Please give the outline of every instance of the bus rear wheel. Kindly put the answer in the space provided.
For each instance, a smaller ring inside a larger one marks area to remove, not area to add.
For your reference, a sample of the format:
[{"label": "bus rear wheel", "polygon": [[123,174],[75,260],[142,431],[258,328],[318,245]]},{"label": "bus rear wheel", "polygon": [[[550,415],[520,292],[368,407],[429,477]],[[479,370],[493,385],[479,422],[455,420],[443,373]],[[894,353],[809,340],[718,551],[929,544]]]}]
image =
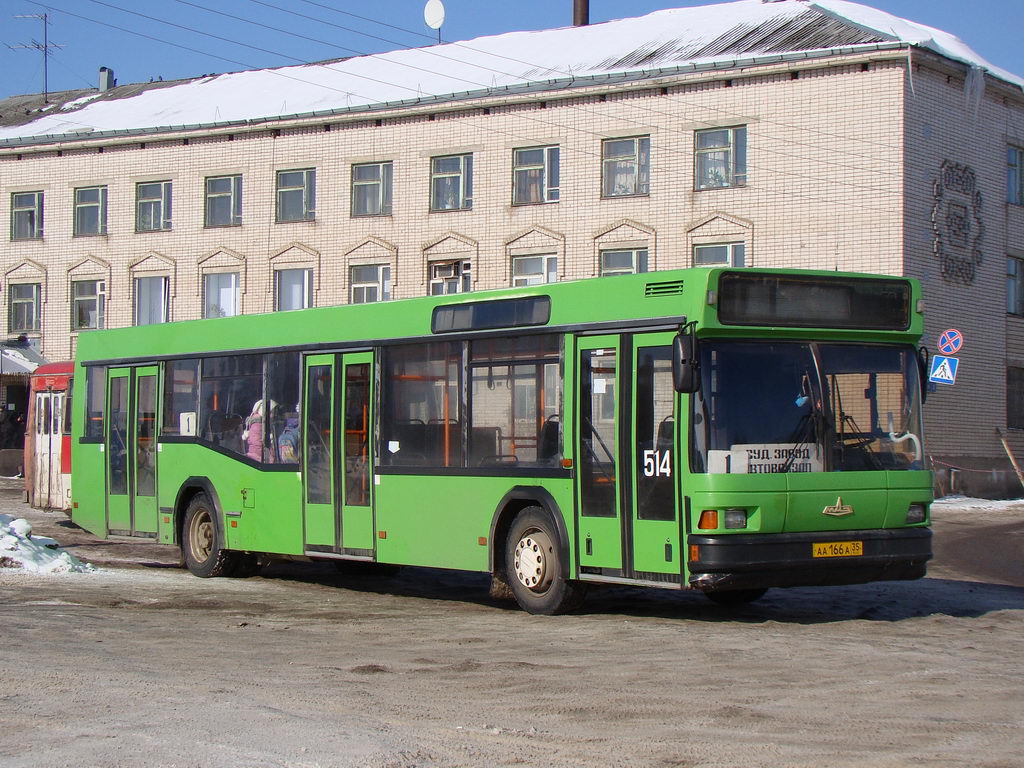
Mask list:
[{"label": "bus rear wheel", "polygon": [[508,584],[518,604],[529,613],[550,615],[571,611],[581,605],[585,595],[585,585],[565,579],[556,529],[548,514],[541,507],[531,506],[520,511],[513,521],[506,540],[505,563]]},{"label": "bus rear wheel", "polygon": [[230,575],[239,563],[237,555],[225,549],[221,534],[214,517],[214,507],[205,493],[199,493],[191,499],[185,514],[182,541],[182,548],[186,568],[194,575],[204,578],[218,577]]}]

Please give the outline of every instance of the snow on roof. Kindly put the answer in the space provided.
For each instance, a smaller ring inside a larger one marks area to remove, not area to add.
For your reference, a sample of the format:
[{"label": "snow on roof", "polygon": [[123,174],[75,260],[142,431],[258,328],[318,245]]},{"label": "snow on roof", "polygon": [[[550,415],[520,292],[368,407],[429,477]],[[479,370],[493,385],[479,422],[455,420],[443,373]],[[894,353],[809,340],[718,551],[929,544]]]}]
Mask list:
[{"label": "snow on roof", "polygon": [[88,135],[95,132],[139,131],[266,120],[288,116],[377,108],[528,88],[558,88],[598,78],[637,78],[685,67],[725,65],[766,55],[793,54],[912,44],[984,70],[1024,89],[1024,80],[987,62],[953,35],[847,0],[742,0],[714,5],[663,10],[642,16],[586,26],[502,34],[463,42],[408,49],[329,62],[202,77],[159,88],[132,91],[121,99],[116,88],[93,101],[82,99],[23,124],[0,128],[0,143],[47,136]]}]

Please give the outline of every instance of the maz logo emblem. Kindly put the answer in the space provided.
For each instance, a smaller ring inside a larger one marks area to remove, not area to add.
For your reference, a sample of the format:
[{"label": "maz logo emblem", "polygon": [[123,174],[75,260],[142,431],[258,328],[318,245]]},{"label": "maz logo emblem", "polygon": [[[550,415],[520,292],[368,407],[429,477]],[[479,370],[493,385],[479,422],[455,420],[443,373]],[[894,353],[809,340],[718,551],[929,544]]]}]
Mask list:
[{"label": "maz logo emblem", "polygon": [[822,510],[822,514],[835,517],[845,517],[854,513],[854,508],[849,505],[844,505],[841,496],[837,498],[836,504],[827,506]]}]

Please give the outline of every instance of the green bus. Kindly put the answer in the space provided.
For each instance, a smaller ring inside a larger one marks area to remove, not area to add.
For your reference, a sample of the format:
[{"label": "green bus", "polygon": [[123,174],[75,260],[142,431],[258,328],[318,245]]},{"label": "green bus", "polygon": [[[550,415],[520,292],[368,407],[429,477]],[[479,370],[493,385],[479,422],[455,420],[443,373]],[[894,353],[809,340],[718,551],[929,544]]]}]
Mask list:
[{"label": "green bus", "polygon": [[926,353],[917,348],[923,326],[920,286],[912,279],[811,271],[701,268],[420,298],[90,332],[78,338],[75,378],[85,384],[73,405],[72,518],[97,535],[141,536],[181,548],[185,566],[198,577],[242,576],[275,557],[357,563],[467,570],[492,574],[492,594],[511,596],[530,613],[559,613],[578,607],[589,584],[610,584],[698,590],[720,603],[746,603],[773,587],[843,584],[922,577],[931,554],[932,476],[924,467],[922,423]]}]

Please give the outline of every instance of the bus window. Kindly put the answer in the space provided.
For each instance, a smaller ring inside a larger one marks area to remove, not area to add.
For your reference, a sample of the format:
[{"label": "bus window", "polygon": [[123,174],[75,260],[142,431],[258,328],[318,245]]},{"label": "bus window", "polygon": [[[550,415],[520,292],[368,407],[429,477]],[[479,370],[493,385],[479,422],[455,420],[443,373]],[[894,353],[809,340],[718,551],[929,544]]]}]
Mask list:
[{"label": "bus window", "polygon": [[469,463],[471,467],[507,464],[555,466],[561,457],[559,415],[561,410],[560,337],[556,335],[539,335],[475,341],[471,343],[469,375],[470,381],[470,450]]},{"label": "bus window", "polygon": [[90,441],[102,441],[104,433],[106,374],[106,369],[102,367],[88,367],[87,372],[87,386],[86,423],[83,438]]},{"label": "bus window", "polygon": [[199,393],[199,359],[186,359],[167,362],[165,367],[164,386],[164,413],[161,428],[161,435],[195,436],[197,432],[197,424]]},{"label": "bus window", "polygon": [[[250,455],[249,435],[253,424],[262,419],[263,377],[263,355],[235,355],[207,358],[202,360],[201,400],[199,436],[212,444],[230,452],[245,455]],[[258,429],[262,435],[262,423]]]},{"label": "bus window", "polygon": [[72,377],[68,382],[67,388],[63,404],[63,417],[62,421],[63,427],[62,433],[65,435],[70,435],[72,430],[71,428],[72,422],[72,401],[74,380]]},{"label": "bus window", "polygon": [[263,460],[268,463],[297,463],[297,439],[292,442],[291,437],[297,435],[301,374],[299,353],[295,352],[266,354],[266,400],[270,407],[266,409],[267,413],[264,433]]},{"label": "bus window", "polygon": [[464,455],[461,402],[462,344],[457,342],[435,342],[403,345],[386,349],[382,392],[384,399],[381,422],[383,453],[382,464],[398,466],[462,467]]}]

